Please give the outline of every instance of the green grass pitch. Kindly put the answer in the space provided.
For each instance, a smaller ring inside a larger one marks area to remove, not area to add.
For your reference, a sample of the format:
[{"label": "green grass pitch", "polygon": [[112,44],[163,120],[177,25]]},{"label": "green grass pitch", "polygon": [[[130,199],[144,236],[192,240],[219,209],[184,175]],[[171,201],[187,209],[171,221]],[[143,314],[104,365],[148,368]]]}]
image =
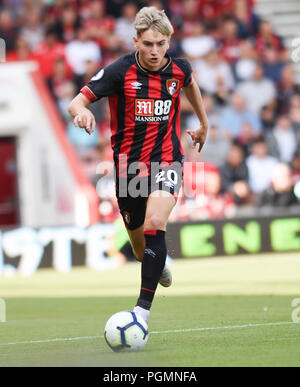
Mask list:
[{"label": "green grass pitch", "polygon": [[0,297],[6,301],[6,323],[0,323],[0,366],[197,366],[300,366],[300,324],[292,323],[292,300],[300,297],[300,253],[276,255],[262,255],[175,261],[172,266],[174,283],[171,288],[159,287],[152,309],[149,326],[150,334],[149,341],[141,353],[114,353],[108,348],[103,337],[104,326],[108,318],[117,311],[132,309],[138,296],[140,277],[140,263],[127,264],[115,271],[92,271],[86,268],[74,268],[70,273],[61,274],[49,269],[42,269],[31,277],[0,278]]}]

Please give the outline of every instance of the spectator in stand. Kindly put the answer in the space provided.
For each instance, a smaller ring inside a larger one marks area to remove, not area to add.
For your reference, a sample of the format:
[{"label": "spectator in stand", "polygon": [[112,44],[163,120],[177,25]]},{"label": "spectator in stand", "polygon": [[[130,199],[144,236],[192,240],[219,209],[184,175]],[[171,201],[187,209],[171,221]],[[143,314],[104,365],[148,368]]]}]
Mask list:
[{"label": "spectator in stand", "polygon": [[215,165],[206,162],[200,165],[195,161],[185,165],[184,170],[184,180],[183,189],[181,192],[182,196],[179,201],[175,211],[177,213],[172,216],[172,221],[182,221],[208,219],[219,218],[226,216],[231,216],[234,210],[234,204],[231,195],[227,193],[222,193],[221,188],[221,178],[219,170]]},{"label": "spectator in stand", "polygon": [[53,28],[53,27],[58,19],[61,18],[63,11],[66,7],[77,7],[74,3],[74,1],[62,0],[49,0],[50,4],[44,7],[43,14],[44,15],[43,20],[46,29]]},{"label": "spectator in stand", "polygon": [[206,162],[212,163],[218,167],[221,167],[224,163],[230,147],[230,142],[226,136],[214,125],[211,125],[208,133],[208,137],[204,146],[201,152],[201,159]]},{"label": "spectator in stand", "polygon": [[94,146],[87,147],[85,146],[76,148],[77,154],[78,157],[81,163],[81,167],[82,167],[85,174],[88,178],[94,185],[99,178],[99,176],[97,176],[97,169],[101,161],[100,156],[98,145]]},{"label": "spectator in stand", "polygon": [[246,81],[239,84],[237,88],[237,92],[241,94],[244,98],[246,102],[247,109],[259,117],[262,107],[271,105],[275,103],[276,94],[276,90],[273,82],[268,79],[264,77],[264,74],[262,65],[258,63],[254,71],[253,75],[252,80]]},{"label": "spectator in stand", "polygon": [[[215,102],[213,97],[208,94],[203,94],[203,102],[204,106],[208,119],[210,125],[217,126],[219,125],[219,120],[220,112],[218,106]],[[196,130],[199,125],[198,119],[193,110],[192,107],[184,95],[183,95],[181,100],[182,106],[181,112],[188,115],[184,121],[186,127],[191,130]]]},{"label": "spectator in stand", "polygon": [[253,78],[254,69],[255,70],[258,57],[253,45],[250,41],[246,40],[242,40],[240,43],[240,57],[234,66],[234,70],[235,76],[238,81],[247,81]]},{"label": "spectator in stand", "polygon": [[97,170],[97,176],[95,176],[96,188],[98,194],[101,200],[106,200],[115,201],[115,187],[114,170],[114,166],[111,160],[105,160],[102,155],[105,150],[103,143],[100,143],[99,148],[99,156],[100,164],[95,169],[95,174]]},{"label": "spectator in stand", "polygon": [[230,106],[224,109],[220,117],[220,129],[226,133],[230,138],[236,138],[241,135],[242,129],[244,124],[249,124],[254,135],[261,133],[261,123],[259,117],[252,112],[246,109],[245,99],[238,92],[232,93]]},{"label": "spectator in stand", "polygon": [[101,137],[101,144],[106,143],[107,147],[106,151],[102,153],[104,157],[104,155],[108,155],[110,156],[106,159],[108,160],[112,160],[112,150],[110,142],[111,138],[110,115],[109,102],[104,100],[102,102],[100,120],[99,118],[98,125],[99,133]]},{"label": "spectator in stand", "polygon": [[233,196],[235,204],[242,205],[251,203],[252,199],[248,184],[248,177],[249,179],[248,168],[245,161],[244,151],[241,146],[236,143],[233,143],[228,153],[226,162],[224,164],[220,169],[222,180],[222,187],[223,191],[227,192],[231,192]]},{"label": "spectator in stand", "polygon": [[57,105],[60,113],[65,122],[67,122],[70,120],[70,116],[68,111],[68,107],[70,103],[76,94],[76,92],[75,94],[76,88],[75,84],[71,81],[64,81],[59,88],[59,94],[57,100]]},{"label": "spectator in stand", "polygon": [[275,168],[273,172],[271,186],[265,189],[258,198],[257,205],[260,207],[266,206],[267,207],[288,207],[293,206],[298,204],[298,200],[294,192],[294,186],[290,167],[286,164],[278,164]]},{"label": "spectator in stand", "polygon": [[20,31],[20,35],[23,39],[27,41],[28,44],[31,51],[36,50],[39,44],[43,41],[44,37],[45,31],[40,15],[37,9],[33,8],[31,11],[25,14],[25,18],[23,26]]},{"label": "spectator in stand", "polygon": [[[219,115],[220,115],[218,107],[216,105],[212,96],[208,94],[203,95],[203,102],[210,126],[207,139],[205,145],[202,150],[200,157],[203,161],[212,163],[218,167],[222,165],[226,158],[227,153],[230,146],[230,142],[226,135],[218,129],[219,121]],[[185,124],[188,129],[192,130],[196,130],[199,124],[194,114],[190,114],[186,119]],[[191,112],[192,110],[190,105],[185,98],[182,98],[183,105],[187,107],[185,111]]]},{"label": "spectator in stand", "polygon": [[88,38],[93,40],[99,45],[102,50],[109,48],[110,40],[114,38],[115,20],[110,16],[105,14],[105,5],[103,1],[96,0],[88,3],[89,10],[83,22],[83,25],[87,32]]},{"label": "spectator in stand", "polygon": [[2,9],[4,10],[0,10],[0,38],[4,39],[6,44],[6,51],[9,52],[13,50],[19,33],[19,28],[18,24],[14,21],[10,10],[8,9]]},{"label": "spectator in stand", "polygon": [[15,20],[17,20],[18,25],[22,26],[24,23],[25,15],[32,12],[36,11],[40,14],[44,13],[45,6],[43,1],[37,0],[4,0],[0,0],[0,9],[9,9],[11,12],[14,19]]},{"label": "spectator in stand", "polygon": [[31,61],[36,59],[36,58],[35,54],[31,51],[27,42],[23,37],[19,36],[16,41],[15,44],[14,50],[8,52],[6,59],[7,62],[22,61]]},{"label": "spectator in stand", "polygon": [[134,51],[134,43],[132,37],[136,35],[134,24],[135,18],[137,11],[137,5],[133,2],[128,2],[123,6],[122,11],[122,16],[116,20],[115,33],[118,38],[122,41],[124,45],[124,49],[128,51]]},{"label": "spectator in stand", "polygon": [[233,75],[230,66],[226,62],[221,59],[220,55],[217,50],[210,50],[202,59],[194,61],[193,66],[195,73],[195,77],[197,82],[199,86],[204,92],[217,95],[220,94],[226,98],[227,92],[233,90],[235,85]]},{"label": "spectator in stand", "polygon": [[283,69],[286,63],[282,61],[278,51],[271,47],[265,50],[265,54],[263,64],[263,68],[265,77],[269,79],[276,85],[278,85],[281,79],[281,74]]},{"label": "spectator in stand", "polygon": [[220,50],[222,57],[225,61],[231,65],[233,65],[237,62],[240,57],[241,53],[240,46],[240,39],[238,35],[238,26],[235,20],[231,18],[227,18],[223,23],[221,27],[221,37],[222,35]]},{"label": "spectator in stand", "polygon": [[[127,3],[128,0],[110,0],[105,2],[106,4],[106,13],[116,19],[120,17],[121,17],[122,10],[123,6]],[[142,8],[141,7],[146,5],[146,1],[143,1],[139,0],[134,2],[136,3],[138,9]]]},{"label": "spectator in stand", "polygon": [[278,87],[278,112],[281,114],[286,114],[290,111],[291,100],[294,94],[300,94],[300,86],[296,85],[294,80],[295,78],[295,73],[293,64],[290,63],[285,65],[282,71],[281,76],[281,80]]},{"label": "spectator in stand", "polygon": [[67,7],[63,9],[61,17],[58,18],[55,23],[53,27],[61,41],[67,43],[71,41],[76,39],[76,35],[77,31],[81,25],[80,17],[79,16],[74,8],[70,7]]},{"label": "spectator in stand", "polygon": [[261,58],[264,60],[265,56],[265,50],[271,47],[277,51],[281,56],[282,60],[286,60],[286,51],[284,47],[280,38],[276,35],[274,33],[272,24],[268,21],[265,20],[260,22],[259,31],[256,38],[256,48]]},{"label": "spectator in stand", "polygon": [[298,148],[294,155],[292,160],[291,163],[291,167],[293,183],[294,185],[299,182],[300,182],[300,146],[298,146]]},{"label": "spectator in stand", "polygon": [[215,169],[210,169],[206,167],[205,170],[204,191],[205,195],[201,195],[196,198],[196,205],[195,214],[192,209],[190,216],[193,219],[211,219],[229,217],[233,216],[235,207],[233,199],[231,193],[222,193],[222,183],[221,176],[219,171]]},{"label": "spectator in stand", "polygon": [[65,49],[66,55],[68,62],[71,66],[75,75],[75,82],[79,90],[82,86],[84,81],[84,77],[87,70],[87,62],[90,61],[97,63],[99,66],[102,56],[101,51],[98,45],[93,41],[88,38],[88,31],[82,27],[77,30],[77,39],[72,41],[66,45]]},{"label": "spectator in stand", "polygon": [[64,60],[66,60],[64,44],[58,41],[58,37],[54,30],[51,28],[46,31],[44,41],[40,43],[40,44],[35,52],[36,58],[39,64],[41,73],[45,78],[48,82],[54,73],[55,63],[57,59],[61,58]]},{"label": "spectator in stand", "polygon": [[59,57],[55,60],[54,65],[54,69],[53,74],[49,80],[49,85],[52,95],[56,102],[57,102],[60,97],[60,89],[64,83],[72,79],[73,74],[68,71],[68,67],[65,61],[60,57]]},{"label": "spectator in stand", "polygon": [[190,36],[186,37],[181,40],[181,47],[183,53],[189,61],[193,61],[196,59],[200,59],[216,46],[215,40],[206,34],[205,29],[203,24],[199,19],[191,23],[191,27]]},{"label": "spectator in stand", "polygon": [[67,126],[67,134],[70,142],[71,142],[75,149],[78,155],[81,156],[86,157],[89,153],[90,152],[99,145],[100,139],[98,127],[98,125],[96,125],[95,130],[90,136],[82,136],[82,134],[78,129],[73,123],[73,121],[70,121]]},{"label": "spectator in stand", "polygon": [[253,141],[261,135],[260,133],[254,131],[250,123],[246,122],[245,121],[242,125],[241,131],[239,135],[235,138],[235,142],[241,146],[243,150],[246,157],[250,156],[251,149],[251,145],[252,141]]},{"label": "spectator in stand", "polygon": [[76,89],[75,90],[75,85],[72,81],[73,74],[70,69],[66,62],[62,58],[58,58],[54,64],[54,72],[51,78],[49,78],[48,84],[53,97],[57,104],[60,113],[63,119],[67,122],[70,120],[70,116],[68,112],[68,104],[74,97]]},{"label": "spectator in stand", "polygon": [[293,127],[295,128],[298,141],[300,141],[300,94],[296,94],[291,97],[290,103],[289,116],[292,122]]},{"label": "spectator in stand", "polygon": [[170,0],[168,1],[169,5],[169,12],[170,12],[172,16],[178,16],[182,14],[182,1],[180,0]]},{"label": "spectator in stand", "polygon": [[273,157],[268,155],[268,150],[265,138],[261,137],[253,141],[251,149],[251,155],[246,159],[246,163],[248,168],[249,176],[249,186],[251,191],[256,194],[260,194],[261,193],[270,186],[272,179],[273,173],[278,163],[277,159]]},{"label": "spectator in stand", "polygon": [[220,19],[222,16],[231,14],[233,9],[234,0],[224,0],[220,1],[216,0],[198,0],[198,13],[201,18],[205,20],[211,20]]},{"label": "spectator in stand", "polygon": [[170,16],[170,19],[174,29],[174,33],[173,38],[178,41],[179,46],[181,43],[181,37],[182,39],[181,33],[183,28],[182,24],[183,24],[182,14],[183,2],[180,0],[170,0],[168,1],[169,11],[168,16]]},{"label": "spectator in stand", "polygon": [[263,131],[264,135],[265,135],[274,128],[276,120],[276,115],[275,108],[270,106],[264,106],[261,110],[261,112],[260,116],[263,128]]},{"label": "spectator in stand", "polygon": [[145,0],[143,5],[141,6],[153,6],[160,10],[165,10],[166,14],[171,14],[170,11],[169,6],[170,0]]},{"label": "spectator in stand", "polygon": [[253,11],[253,1],[245,0],[235,0],[233,10],[234,17],[238,25],[238,34],[241,39],[244,39],[255,36],[257,34],[259,25],[259,19],[257,15]]},{"label": "spectator in stand", "polygon": [[276,126],[273,131],[269,132],[266,138],[270,154],[278,158],[281,162],[286,163],[290,163],[297,148],[297,140],[294,129],[288,116],[282,115],[277,119]]},{"label": "spectator in stand", "polygon": [[89,81],[93,76],[99,72],[99,63],[91,60],[88,60],[86,63],[86,71],[84,75],[84,80],[85,84],[89,82]]},{"label": "spectator in stand", "polygon": [[82,22],[88,19],[91,15],[91,5],[92,1],[90,0],[80,0],[80,3],[77,8],[77,13],[79,17]]},{"label": "spectator in stand", "polygon": [[197,4],[197,0],[185,0],[182,4],[181,18],[180,29],[181,27],[180,33],[180,37],[182,38],[191,36],[191,35],[193,28],[193,23],[198,20],[199,20],[198,13]]}]

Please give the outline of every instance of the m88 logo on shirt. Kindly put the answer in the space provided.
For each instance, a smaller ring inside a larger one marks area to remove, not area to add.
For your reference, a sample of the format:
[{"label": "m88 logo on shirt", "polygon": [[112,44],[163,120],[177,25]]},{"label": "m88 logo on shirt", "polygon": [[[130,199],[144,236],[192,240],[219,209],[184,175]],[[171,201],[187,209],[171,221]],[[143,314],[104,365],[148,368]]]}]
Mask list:
[{"label": "m88 logo on shirt", "polygon": [[143,99],[135,99],[135,121],[159,121],[168,120],[172,104],[172,100],[165,100]]},{"label": "m88 logo on shirt", "polygon": [[154,100],[152,99],[136,99],[135,102],[135,115],[140,116],[153,116],[154,114]]}]

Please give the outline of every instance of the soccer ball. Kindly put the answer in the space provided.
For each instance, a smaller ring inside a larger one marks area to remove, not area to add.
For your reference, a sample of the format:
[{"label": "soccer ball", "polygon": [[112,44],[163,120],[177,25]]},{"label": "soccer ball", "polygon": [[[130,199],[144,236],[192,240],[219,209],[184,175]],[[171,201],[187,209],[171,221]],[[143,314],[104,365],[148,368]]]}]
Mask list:
[{"label": "soccer ball", "polygon": [[144,347],[148,340],[149,335],[148,328],[147,324],[142,317],[134,312],[130,311],[121,311],[111,316],[107,322],[105,328],[104,333],[104,337],[109,347],[114,351],[139,351]]}]

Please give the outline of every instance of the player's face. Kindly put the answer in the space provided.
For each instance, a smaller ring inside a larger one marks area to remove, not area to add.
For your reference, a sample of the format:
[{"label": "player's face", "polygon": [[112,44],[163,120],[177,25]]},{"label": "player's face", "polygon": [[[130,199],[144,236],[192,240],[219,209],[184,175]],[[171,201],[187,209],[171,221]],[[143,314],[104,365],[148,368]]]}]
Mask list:
[{"label": "player's face", "polygon": [[165,57],[166,51],[168,50],[170,42],[170,37],[166,36],[155,30],[149,29],[141,34],[138,38],[134,37],[135,47],[139,53],[139,59],[142,66],[150,70],[155,71],[159,70],[167,61]]}]

